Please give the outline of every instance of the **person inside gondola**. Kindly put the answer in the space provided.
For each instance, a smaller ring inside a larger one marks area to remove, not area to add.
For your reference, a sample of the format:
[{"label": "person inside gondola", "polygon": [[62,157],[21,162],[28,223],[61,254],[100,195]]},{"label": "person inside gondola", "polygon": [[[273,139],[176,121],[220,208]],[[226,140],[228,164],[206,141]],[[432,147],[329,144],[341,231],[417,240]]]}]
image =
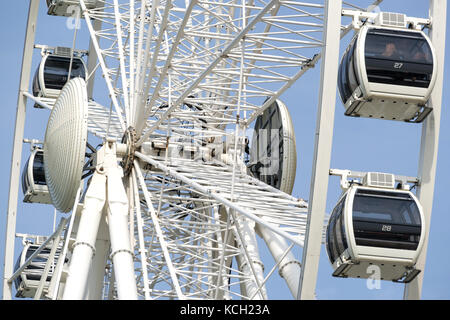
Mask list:
[{"label": "person inside gondola", "polygon": [[382,54],[383,57],[392,57],[398,54],[397,51],[397,49],[395,44],[391,42],[390,42],[388,43],[387,43],[384,50]]}]

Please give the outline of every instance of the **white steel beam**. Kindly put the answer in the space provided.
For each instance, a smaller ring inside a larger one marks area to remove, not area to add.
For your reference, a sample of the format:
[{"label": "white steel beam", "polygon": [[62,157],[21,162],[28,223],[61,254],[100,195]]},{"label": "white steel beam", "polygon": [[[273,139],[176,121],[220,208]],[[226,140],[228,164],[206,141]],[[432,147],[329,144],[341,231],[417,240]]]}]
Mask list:
[{"label": "white steel beam", "polygon": [[227,207],[232,209],[239,213],[260,224],[277,234],[291,241],[300,246],[303,246],[303,240],[299,237],[294,236],[282,230],[273,224],[268,222],[262,218],[257,216],[248,210],[246,210],[241,207],[234,202],[228,200],[217,192],[211,190],[210,188],[203,186],[181,174],[161,163],[139,152],[135,152],[135,156],[161,170],[166,174],[176,178],[180,180],[193,188],[197,191],[205,194],[209,196]]},{"label": "white steel beam", "polygon": [[[278,90],[278,94],[271,96],[271,98],[265,101],[263,105],[256,111],[252,113],[250,117],[246,120],[246,124],[251,124],[261,114],[270,106],[274,103],[276,99],[288,89],[305,73],[311,68],[313,68],[316,64],[322,57],[322,52],[317,54],[291,78],[291,80],[287,82]],[[341,30],[340,35],[340,39],[346,36],[349,32],[353,30],[353,24],[351,23],[346,26]],[[368,10],[373,8],[379,5],[383,0],[377,0],[371,5],[366,9]]]},{"label": "white steel beam", "polygon": [[95,254],[92,259],[91,263],[91,267],[89,271],[88,278],[86,286],[84,300],[101,300],[103,293],[105,269],[109,255],[110,251],[110,244],[109,237],[108,224],[106,220],[106,215],[103,214],[101,218],[97,234],[97,238],[95,244]]},{"label": "white steel beam", "polygon": [[184,300],[185,298],[180,286],[169,252],[167,248],[166,242],[164,238],[163,232],[160,226],[159,221],[151,201],[148,191],[146,187],[145,180],[140,169],[138,162],[135,159],[134,164],[135,170],[143,192],[145,200],[149,209],[148,213],[150,214],[153,223],[159,240],[170,275],[177,295],[180,300]]},{"label": "white steel beam", "polygon": [[[172,111],[182,103],[192,91],[192,90],[198,86],[205,77],[209,75],[214,68],[234,49],[247,34],[264,16],[271,8],[279,2],[276,0],[271,0],[253,19],[249,24],[244,27],[241,31],[215,59],[201,74],[198,78],[194,81],[190,85],[176,101],[170,106],[167,109],[161,116],[141,137],[136,144],[138,147],[161,125],[163,121],[167,120]],[[149,111],[147,110],[146,118],[147,118]],[[340,30],[340,24],[338,28]]]},{"label": "white steel beam", "polygon": [[89,13],[85,4],[84,0],[80,0],[80,3],[90,35],[92,45],[96,51],[98,60],[102,70],[103,74],[111,99],[119,120],[123,132],[125,131],[126,125],[123,119],[122,114],[122,110],[118,102],[114,89],[112,82],[108,73],[108,69],[105,61],[101,53],[100,45]]},{"label": "white steel beam", "polygon": [[[173,58],[184,35],[184,29],[188,22],[193,9],[197,2],[198,1],[192,0],[186,9],[185,15],[172,45],[171,49],[167,57],[166,62],[160,73],[161,74],[155,87],[154,92],[147,106],[147,110],[143,109],[144,115],[138,114],[143,120],[147,119],[151,111],[151,109],[157,98],[162,85],[168,73]],[[164,13],[162,24],[157,40],[157,45],[155,49],[149,70],[149,74],[148,81],[144,90],[144,99],[140,102],[144,104],[149,95],[150,85],[156,69],[156,64],[164,33],[166,28],[164,27],[167,22],[169,10],[170,10],[171,2],[167,1],[167,8]],[[142,132],[145,122],[140,122],[136,128],[138,133]],[[151,48],[147,48],[148,51]]]},{"label": "white steel beam", "polygon": [[[425,235],[429,234],[433,201],[439,136],[443,85],[445,48],[447,1],[441,0],[430,0],[430,17],[431,21],[430,38],[433,44],[435,50],[437,61],[437,78],[429,102],[430,106],[433,108],[433,112],[426,118],[422,126],[422,131],[418,175],[421,182],[417,190],[418,198],[423,208],[425,219]],[[404,299],[414,300],[420,299],[421,295],[428,242],[428,236],[426,236],[423,248],[416,265],[417,269],[423,270],[414,280],[405,286]]]},{"label": "white steel beam", "polygon": [[321,80],[315,139],[315,147],[307,219],[307,223],[303,253],[298,299],[314,299],[322,240],[324,215],[325,215],[330,161],[331,157],[335,107],[337,78],[339,62],[339,52],[342,0],[328,0],[325,5],[324,18],[324,23],[321,74]]},{"label": "white steel beam", "polygon": [[[50,253],[44,267],[39,284],[34,297],[34,300],[40,300],[44,289],[51,266],[55,263],[54,260],[56,252],[60,242],[61,236],[63,229],[66,225],[68,220],[66,218],[62,218],[55,233],[52,236],[53,242]],[[45,246],[40,246],[43,248]]]},{"label": "white steel beam", "polygon": [[92,259],[95,253],[96,238],[101,220],[106,199],[106,177],[104,173],[96,171],[93,176],[90,185],[86,194],[82,211],[75,243],[73,249],[63,296],[63,300],[80,300],[84,298],[86,290],[87,281]]},{"label": "white steel beam", "polygon": [[[90,40],[89,49],[88,61],[87,68],[89,78],[87,84],[88,98],[91,99],[93,98],[93,94],[95,79],[95,71],[98,65],[98,60],[97,53],[96,51],[92,40]],[[93,24],[93,28],[95,32],[101,30],[102,26],[102,20],[98,19],[96,19]]]},{"label": "white steel beam", "polygon": [[[130,122],[130,118],[129,114],[130,110],[129,102],[128,89],[128,83],[126,73],[125,59],[124,52],[125,54],[123,39],[122,35],[121,14],[119,10],[119,5],[117,0],[114,0],[114,8],[115,24],[117,37],[119,58],[120,68],[120,74],[122,85],[124,105],[125,112],[127,123],[128,125]],[[134,43],[131,43],[129,47],[134,46]]]},{"label": "white steel beam", "polygon": [[136,169],[133,167],[132,169],[131,180],[134,196],[134,204],[136,212],[136,220],[138,236],[139,250],[141,260],[142,270],[142,274],[144,289],[144,294],[145,300],[150,300],[151,298],[150,294],[148,274],[147,259],[147,255],[148,251],[145,246],[144,231],[143,233],[144,223],[141,212],[138,183],[137,180]]},{"label": "white steel beam", "polygon": [[22,153],[22,143],[25,123],[27,98],[22,93],[28,91],[36,27],[39,5],[40,0],[30,0],[29,6],[27,26],[23,53],[21,74],[16,113],[16,117],[11,164],[8,204],[6,227],[5,252],[4,257],[3,294],[3,299],[12,299],[12,287],[8,280],[13,272],[14,247],[16,223],[18,194],[20,178],[20,169]]},{"label": "white steel beam", "polygon": [[118,165],[108,168],[107,177],[107,219],[109,228],[111,248],[111,252],[110,259],[112,260],[114,269],[114,275],[116,282],[118,300],[137,300],[137,292],[133,260],[133,252],[131,248],[128,213],[128,198],[122,181],[123,171]]}]

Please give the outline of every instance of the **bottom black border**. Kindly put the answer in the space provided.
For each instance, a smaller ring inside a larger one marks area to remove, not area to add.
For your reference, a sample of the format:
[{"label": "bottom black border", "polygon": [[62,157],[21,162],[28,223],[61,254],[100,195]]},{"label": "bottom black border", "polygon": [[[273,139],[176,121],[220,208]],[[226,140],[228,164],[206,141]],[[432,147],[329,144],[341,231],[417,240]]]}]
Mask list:
[{"label": "bottom black border", "polygon": [[343,315],[358,314],[366,316],[387,317],[398,315],[404,317],[409,315],[418,316],[418,312],[433,310],[433,314],[438,314],[439,310],[447,311],[450,305],[450,300],[431,300],[409,301],[400,300],[396,301],[386,300],[367,301],[363,300],[321,300],[295,301],[279,300],[257,301],[196,301],[192,300],[152,301],[45,301],[15,300],[13,301],[0,301],[0,307],[4,313],[10,308],[15,312],[19,311],[21,315],[49,312],[54,315],[57,311],[58,317],[65,316],[82,316],[90,318],[95,315],[120,317],[132,318],[143,316],[148,319],[169,320],[237,319],[253,319],[257,320],[280,319],[307,317],[320,317],[328,315]]}]

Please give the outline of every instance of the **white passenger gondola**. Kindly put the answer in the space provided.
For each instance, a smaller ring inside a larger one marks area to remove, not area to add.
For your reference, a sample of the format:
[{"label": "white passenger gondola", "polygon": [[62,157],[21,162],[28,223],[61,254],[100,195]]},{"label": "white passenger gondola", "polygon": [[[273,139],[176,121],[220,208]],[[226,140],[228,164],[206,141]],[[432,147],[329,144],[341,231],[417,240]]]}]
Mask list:
[{"label": "white passenger gondola", "polygon": [[338,79],[339,94],[346,110],[344,115],[412,122],[422,122],[432,109],[426,105],[436,80],[436,71],[437,63],[433,47],[429,39],[423,31],[404,27],[387,27],[383,25],[366,24],[362,26],[349,45],[341,60]]},{"label": "white passenger gondola", "polygon": [[391,188],[370,186],[352,185],[342,196],[331,214],[327,228],[326,239],[327,253],[334,270],[333,275],[337,277],[368,278],[373,275],[372,265],[378,267],[380,280],[391,280],[395,282],[410,282],[421,271],[414,268],[425,238],[424,217],[420,203],[411,191]]},{"label": "white passenger gondola", "polygon": [[29,203],[37,203],[50,204],[52,203],[46,182],[44,166],[44,154],[42,149],[38,148],[34,148],[29,158],[26,163],[22,173],[22,188],[24,196],[23,201]]},{"label": "white passenger gondola", "polygon": [[[17,291],[16,293],[16,297],[23,298],[33,298],[38,287],[51,251],[51,246],[42,249],[38,255],[28,264],[18,277],[14,279],[14,284]],[[15,271],[17,271],[38,249],[43,241],[43,239],[38,239],[38,242],[34,243],[25,240],[23,249],[15,265]],[[50,266],[43,288],[44,292],[48,290],[51,279],[52,278],[55,264],[53,262]],[[54,261],[56,262],[61,251],[61,248],[56,248],[55,257]]]},{"label": "white passenger gondola", "polygon": [[52,52],[49,50],[42,50],[42,58],[33,80],[33,94],[35,97],[54,98],[58,97],[62,89],[69,79],[69,69],[70,71],[70,79],[80,77],[86,80],[87,69],[83,59],[75,51],[72,59],[71,56],[71,48],[66,48],[58,47]]}]

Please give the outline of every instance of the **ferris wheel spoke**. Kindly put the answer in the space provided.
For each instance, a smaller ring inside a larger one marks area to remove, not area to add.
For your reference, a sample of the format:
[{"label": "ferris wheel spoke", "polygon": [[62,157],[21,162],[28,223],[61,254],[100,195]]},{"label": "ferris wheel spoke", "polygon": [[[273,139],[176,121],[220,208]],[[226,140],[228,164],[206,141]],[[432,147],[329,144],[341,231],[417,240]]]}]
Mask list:
[{"label": "ferris wheel spoke", "polygon": [[97,38],[97,34],[94,29],[91,19],[90,14],[86,7],[84,0],[80,0],[80,3],[90,35],[92,43],[96,51],[98,60],[102,70],[112,103],[118,116],[120,123],[122,131],[124,132],[126,128],[125,122],[122,115],[122,109],[119,105],[116,93],[113,86],[111,78],[109,73],[110,71],[107,67],[106,63],[104,59],[104,53],[100,48],[99,43]]},{"label": "ferris wheel spoke", "polygon": [[[112,57],[118,61],[115,69],[106,69],[106,75],[114,71],[121,78],[122,90],[115,92],[111,99],[116,110],[123,110],[117,107],[122,100],[124,111],[130,109],[127,122],[136,126],[139,132],[146,127],[144,136],[139,139],[138,146],[163,125],[169,116],[188,100],[203,101],[203,107],[215,115],[216,123],[231,116],[237,110],[238,96],[242,96],[243,109],[249,116],[245,123],[250,123],[284,91],[318,61],[313,49],[322,47],[320,38],[313,35],[322,33],[323,6],[315,3],[301,3],[286,1],[273,1],[261,4],[229,3],[213,3],[206,1],[191,1],[187,6],[181,1],[156,1],[151,4],[145,2],[135,11],[135,2],[120,5],[116,0],[104,6],[110,11],[95,9],[87,13],[100,20],[107,26],[95,34],[114,43],[103,50],[103,56]],[[243,72],[245,87],[238,87],[240,68]],[[125,34],[130,45],[123,44],[123,38]],[[245,65],[239,67],[241,57]],[[122,96],[121,100],[115,100],[114,96]],[[294,74],[290,71],[297,68],[298,72]],[[133,36],[137,27],[138,37]],[[269,96],[271,101],[262,102]],[[245,45],[240,44],[245,36]],[[169,107],[160,109],[165,103]],[[123,112],[118,112],[120,119]],[[171,102],[167,100],[170,94]]]},{"label": "ferris wheel spoke", "polygon": [[[281,236],[301,246],[303,245],[303,239],[306,221],[306,206],[299,201],[293,201],[290,196],[283,197],[281,192],[273,193],[267,190],[263,190],[244,175],[239,175],[233,190],[239,195],[232,203],[231,188],[232,168],[200,164],[194,161],[186,161],[186,159],[176,160],[172,159],[169,167],[158,161],[139,152],[136,152],[136,156],[142,160],[161,170],[166,174],[171,176],[190,186],[194,190],[212,198],[225,206],[233,209],[254,221],[261,224]],[[199,175],[201,171],[205,175]],[[264,198],[266,201],[259,201]]]},{"label": "ferris wheel spoke", "polygon": [[167,245],[164,238],[161,228],[159,224],[159,220],[155,213],[150,197],[147,190],[144,178],[139,168],[139,166],[135,166],[137,175],[144,195],[145,201],[149,210],[149,214],[151,215],[153,225],[157,234],[158,239],[162,250],[164,255],[165,262],[167,265],[171,277],[172,283],[175,288],[175,290],[179,299],[184,299],[184,296],[181,290],[180,285],[178,281],[177,275],[175,273],[174,267],[171,258],[167,249]]},{"label": "ferris wheel spoke", "polygon": [[[244,252],[240,244],[250,245],[252,241],[248,237],[251,233],[242,232],[242,225],[254,223],[253,219],[247,217],[241,213],[244,209],[261,217],[257,225],[275,260],[274,268],[283,270],[282,274],[295,298],[298,284],[296,276],[300,272],[299,263],[290,251],[290,245],[299,244],[288,236],[273,232],[273,226],[292,235],[303,237],[305,226],[301,221],[305,218],[306,204],[251,177],[238,176],[235,191],[239,196],[234,203],[227,202],[226,198],[230,199],[230,184],[232,169],[226,166],[198,164],[193,161],[178,160],[171,158],[167,167],[159,167],[150,161],[152,168],[142,164],[147,176],[146,184],[153,201],[164,200],[159,217],[165,217],[160,223],[171,237],[166,236],[169,250],[174,254],[197,248],[196,238],[212,243],[214,248],[208,257],[218,257],[212,264],[204,267],[219,276],[211,279],[215,285],[212,297],[222,297],[227,294],[237,294],[223,287],[228,277],[230,256],[223,252],[235,252],[234,256],[239,265],[247,265],[247,269],[242,271],[240,282],[248,290],[240,293],[247,299],[260,293],[264,296],[264,284],[273,272],[265,278],[258,275],[258,268],[262,267],[257,258],[257,251]],[[188,217],[202,217],[207,220],[213,216],[216,223],[207,227],[215,232],[192,228],[198,221],[187,222]],[[222,212],[222,222],[218,224],[217,212],[221,210],[215,209],[216,215],[206,212],[212,208],[226,208],[226,213]],[[301,206],[295,214],[289,215],[293,210],[292,206]],[[193,273],[180,272],[186,281],[188,273],[193,278]],[[165,184],[163,195],[159,191],[163,180]],[[190,257],[199,256],[199,252],[189,252]],[[227,239],[232,239],[236,245],[230,246]],[[224,177],[224,180],[215,178],[213,183],[209,177]],[[231,221],[227,225],[226,216],[231,217]],[[176,169],[180,174],[173,173],[170,169]],[[205,262],[196,260],[196,266]],[[241,225],[241,219],[246,219],[245,223]],[[162,157],[158,162],[165,163]],[[267,205],[257,204],[264,201]],[[201,186],[196,186],[192,181],[196,182]],[[175,269],[183,268],[180,264]],[[210,192],[201,187],[209,188]],[[223,197],[216,197],[217,193]],[[139,159],[144,159],[138,155]],[[271,224],[271,229],[267,228]]]},{"label": "ferris wheel spoke", "polygon": [[[138,145],[142,144],[155,130],[159,130],[173,113],[190,100],[202,101],[203,106],[216,118],[217,126],[221,126],[220,122],[230,117],[236,118],[238,109],[250,116],[256,111],[267,106],[264,102],[268,96],[275,100],[288,87],[304,73],[302,69],[311,66],[312,58],[322,46],[322,40],[313,35],[322,33],[322,6],[280,1],[271,1],[259,6],[254,5],[248,9],[244,3],[232,7],[233,11],[224,4],[213,6],[208,2],[198,1],[197,5],[192,11],[191,23],[184,24],[183,40],[177,44],[178,54],[165,62],[170,66],[171,74],[177,75],[177,80],[171,82],[172,102],[163,110],[155,110],[155,104],[151,103],[144,118],[154,115],[155,119],[148,122],[143,135],[139,140]],[[152,102],[158,97],[167,100],[167,88],[169,84],[164,81],[164,73],[168,69],[162,69],[163,76],[159,79]],[[199,9],[206,17],[214,17],[199,25],[195,24]],[[227,14],[232,18],[224,22],[216,17]],[[220,27],[226,30],[211,32]],[[283,12],[282,17],[277,17],[278,12]],[[314,12],[305,11],[303,7],[308,8]],[[304,22],[298,23],[299,18]],[[246,83],[242,87],[239,83]]]},{"label": "ferris wheel spoke", "polygon": [[[146,187],[154,207],[159,207],[158,217],[160,226],[177,276],[184,295],[190,298],[198,298],[202,296],[209,299],[231,296],[247,297],[262,292],[261,297],[265,297],[264,289],[261,285],[263,278],[261,272],[262,264],[258,258],[256,242],[251,245],[252,249],[246,249],[244,243],[248,246],[253,242],[249,240],[254,235],[246,225],[250,222],[244,217],[232,219],[234,222],[230,225],[224,219],[226,215],[231,216],[218,208],[224,208],[213,199],[197,192],[185,184],[180,184],[179,181],[161,172],[150,172],[146,170]],[[149,262],[150,278],[159,288],[162,283],[169,283],[168,271],[164,261],[154,257],[162,257],[160,244],[154,237],[151,243],[147,245],[149,254],[152,258]],[[145,223],[147,235],[154,234],[154,224],[149,220]],[[231,261],[235,258],[242,270],[231,268]],[[242,285],[247,288],[248,293],[238,293],[237,289]],[[172,290],[158,292],[158,295],[171,295]],[[162,201],[162,205],[156,205],[157,201]],[[243,220],[239,224],[238,219]]]},{"label": "ferris wheel spoke", "polygon": [[[216,48],[219,52],[213,55],[214,58],[205,69],[199,71],[200,73],[196,72],[188,77],[194,80],[186,82],[186,89],[181,91],[181,95],[174,101],[145,133],[138,142],[138,145],[145,141],[153,131],[157,129],[159,125],[169,117],[170,113],[178,107],[211,72],[231,51],[234,48],[238,45],[243,37],[259,22],[266,12],[270,10],[276,1],[273,0],[264,7],[261,10],[253,19],[253,20],[240,30],[240,32],[230,41],[224,43],[227,45],[222,45],[223,51]],[[144,119],[150,115],[151,109],[147,109]],[[188,38],[189,36],[189,32],[188,30],[184,32]],[[193,62],[188,60],[188,65]],[[176,67],[174,64],[173,67],[176,71]]]},{"label": "ferris wheel spoke", "polygon": [[[321,5],[272,0],[268,2],[248,4],[244,1],[232,3],[201,1],[169,1],[141,2],[141,7],[135,9],[135,4],[120,4],[115,0],[111,3],[105,2],[105,10],[90,10],[86,15],[89,22],[89,15],[102,20],[104,28],[95,35],[113,43],[101,51],[102,55],[116,61],[114,69],[108,69],[103,72],[110,75],[113,70],[121,80],[123,90],[115,91],[111,98],[115,109],[121,118],[123,105],[128,125],[134,125],[139,133],[143,129],[145,133],[138,141],[138,147],[154,132],[164,126],[168,118],[189,100],[202,101],[202,107],[212,116],[216,127],[224,127],[238,110],[237,104],[243,105],[240,110],[249,114],[260,109],[267,96],[277,98],[283,90],[277,90],[277,85],[287,83],[282,88],[290,86],[294,80],[287,70],[303,67],[310,62],[311,48],[319,48],[322,42],[312,35],[321,31]],[[303,8],[308,8],[318,12],[309,12]],[[125,37],[129,43],[128,47],[123,41]],[[301,22],[308,19],[316,22]],[[138,30],[138,37],[133,35]],[[238,83],[247,84],[242,87]],[[241,73],[244,79],[239,79]]]},{"label": "ferris wheel spoke", "polygon": [[[149,68],[149,74],[144,91],[144,95],[140,102],[140,107],[137,113],[139,118],[144,120],[149,117],[149,111],[145,110],[151,110],[158,98],[162,86],[167,77],[167,72],[172,62],[172,60],[184,35],[184,31],[190,17],[190,15],[197,2],[194,0],[189,2],[189,4],[184,12],[184,16],[181,22],[174,25],[178,28],[173,40],[167,38],[167,27],[170,10],[172,10],[172,1],[167,1],[158,34],[154,50],[152,53],[153,57],[151,60]],[[145,103],[149,95],[150,86],[155,75],[157,61],[160,59],[160,51],[164,40],[167,41],[171,40],[171,47],[169,52],[163,53],[165,61],[165,64],[159,72],[158,80],[153,90],[153,94],[146,106]],[[142,122],[136,125],[137,132],[140,133],[145,122]],[[151,47],[147,45],[146,56]]]},{"label": "ferris wheel spoke", "polygon": [[140,262],[142,267],[141,278],[143,283],[143,287],[144,297],[147,300],[151,299],[150,294],[147,261],[147,250],[145,246],[144,231],[144,223],[141,211],[138,182],[137,179],[137,175],[134,168],[133,168],[131,173],[132,193],[134,197],[133,199],[133,206],[135,211],[136,217],[136,228],[138,235],[139,251]]},{"label": "ferris wheel spoke", "polygon": [[[130,107],[128,91],[127,75],[126,74],[125,58],[124,53],[125,53],[123,41],[121,20],[122,18],[119,8],[118,0],[114,0],[114,11],[116,31],[117,36],[119,59],[120,63],[119,68],[120,66],[120,75],[122,84],[122,88],[124,103],[125,115],[128,123],[130,123]],[[128,34],[133,34],[133,31]]]}]

